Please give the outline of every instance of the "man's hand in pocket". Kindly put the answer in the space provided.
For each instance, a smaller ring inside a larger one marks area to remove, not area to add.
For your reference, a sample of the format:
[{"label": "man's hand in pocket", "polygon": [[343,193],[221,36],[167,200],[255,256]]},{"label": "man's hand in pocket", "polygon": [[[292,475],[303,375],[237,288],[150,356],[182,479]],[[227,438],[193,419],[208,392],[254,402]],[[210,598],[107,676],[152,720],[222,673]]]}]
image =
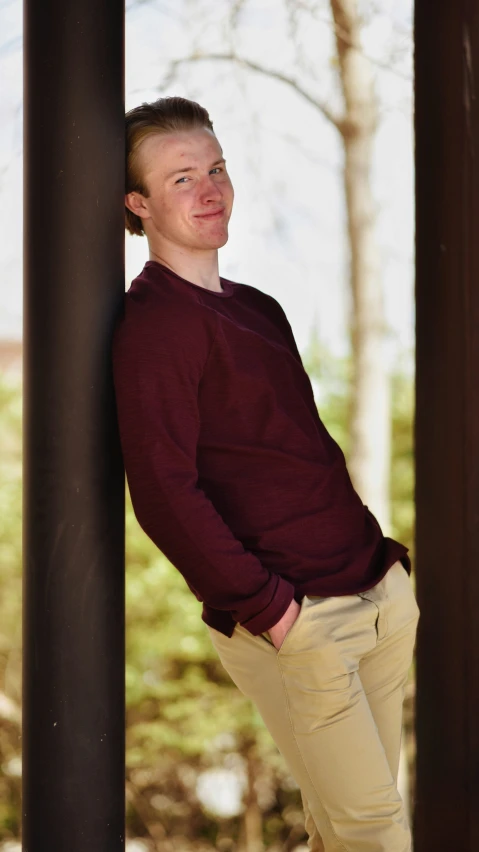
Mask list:
[{"label": "man's hand in pocket", "polygon": [[279,621],[272,627],[268,631],[272,642],[276,649],[279,650],[287,633],[298,617],[301,607],[301,605],[293,598],[288,608]]}]

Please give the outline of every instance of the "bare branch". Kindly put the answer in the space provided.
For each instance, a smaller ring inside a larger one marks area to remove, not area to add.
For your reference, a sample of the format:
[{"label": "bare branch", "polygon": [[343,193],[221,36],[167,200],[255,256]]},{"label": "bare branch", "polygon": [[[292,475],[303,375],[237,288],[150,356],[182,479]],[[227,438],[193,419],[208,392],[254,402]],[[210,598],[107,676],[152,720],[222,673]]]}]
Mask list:
[{"label": "bare branch", "polygon": [[177,22],[185,25],[186,21],[184,16],[180,13],[172,12],[171,9],[155,0],[130,0],[130,2],[126,2],[125,10],[126,16],[135,9],[135,10],[142,7],[149,7],[150,11],[160,15],[164,15]]},{"label": "bare branch", "polygon": [[326,169],[329,173],[334,172],[340,174],[342,167],[335,163],[330,159],[319,156],[314,152],[306,147],[298,136],[284,131],[280,131],[276,128],[272,128],[265,124],[258,118],[255,122],[256,127],[264,133],[274,134],[275,139],[281,139],[293,148],[295,153],[300,153],[312,163]]},{"label": "bare branch", "polygon": [[219,54],[215,53],[196,53],[188,57],[180,58],[171,62],[169,70],[161,86],[162,91],[176,79],[176,71],[180,65],[192,62],[208,60],[234,62],[240,66],[277,80],[287,85],[314,107],[321,112],[324,117],[342,134],[344,118],[335,114],[329,106],[309,93],[293,78],[273,69],[267,68],[251,60],[232,53]]},{"label": "bare branch", "polygon": [[[347,47],[363,56],[371,64],[410,83],[412,79],[410,74],[404,72],[397,68],[393,67],[390,61],[383,61],[371,56],[365,52],[360,42],[356,42],[352,41],[346,29],[341,26],[338,22],[327,17],[317,15],[315,18],[316,21],[332,29],[337,39],[341,39]],[[408,35],[407,31],[403,31],[401,35]]]},{"label": "bare branch", "polygon": [[229,22],[232,33],[237,29],[240,17],[244,10],[246,0],[233,0],[231,8],[229,14]]}]

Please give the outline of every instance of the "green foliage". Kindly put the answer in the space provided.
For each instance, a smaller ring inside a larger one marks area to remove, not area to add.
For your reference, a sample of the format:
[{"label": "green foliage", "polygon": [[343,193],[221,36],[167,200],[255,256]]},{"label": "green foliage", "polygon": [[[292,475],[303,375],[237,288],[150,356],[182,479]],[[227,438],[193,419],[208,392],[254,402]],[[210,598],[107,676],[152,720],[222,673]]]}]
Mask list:
[{"label": "green foliage", "polygon": [[20,630],[19,607],[21,591],[21,579],[19,571],[21,560],[21,468],[22,464],[21,451],[21,394],[19,388],[0,382],[0,444],[1,448],[0,463],[0,566],[2,586],[2,617],[0,621],[0,653],[12,648],[12,644],[19,648],[20,642]]},{"label": "green foliage", "polygon": [[302,357],[303,363],[312,383],[316,402],[321,418],[332,436],[337,442],[343,451],[347,460],[350,450],[350,438],[348,426],[349,418],[349,389],[351,378],[351,360],[345,357],[341,358],[333,356],[320,341],[317,333],[313,330],[309,343]]},{"label": "green foliage", "polygon": [[127,614],[127,663],[126,676],[127,690],[129,758],[135,765],[148,748],[153,753],[164,747],[173,748],[185,755],[200,755],[221,730],[237,733],[258,728],[258,721],[223,669],[212,646],[207,629],[201,618],[201,605],[190,591],[182,577],[167,561],[139,529],[127,494],[126,528],[127,554],[126,608]]},{"label": "green foliage", "polygon": [[0,705],[1,709],[0,720],[0,840],[18,837],[20,819],[20,781],[18,773],[20,742],[21,638],[21,395],[20,388],[0,382],[0,549]]},{"label": "green foliage", "polygon": [[[414,559],[414,461],[413,438],[414,406],[414,380],[400,371],[391,375],[391,436],[392,446],[391,469],[391,490],[390,495],[392,536],[406,545],[410,550],[410,557]],[[320,342],[314,331],[302,359],[312,382],[319,413],[328,430],[341,447],[347,460],[350,454],[349,413],[349,390],[352,374],[352,363],[349,357],[338,358],[333,356]]]},{"label": "green foliage", "polygon": [[414,496],[414,452],[413,439],[414,417],[414,381],[410,378],[399,373],[392,376],[392,447],[391,470],[391,511],[393,531],[393,535],[409,548],[409,555],[414,562],[415,513]]}]

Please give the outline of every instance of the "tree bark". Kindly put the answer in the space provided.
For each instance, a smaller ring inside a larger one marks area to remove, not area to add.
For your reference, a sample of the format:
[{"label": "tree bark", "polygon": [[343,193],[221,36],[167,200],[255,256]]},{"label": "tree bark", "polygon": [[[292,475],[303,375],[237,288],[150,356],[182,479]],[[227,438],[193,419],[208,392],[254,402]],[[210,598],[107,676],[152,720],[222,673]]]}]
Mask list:
[{"label": "tree bark", "polygon": [[[379,251],[376,234],[376,213],[372,185],[372,163],[374,142],[378,124],[378,104],[371,65],[360,46],[361,23],[356,0],[330,0],[334,23],[340,80],[344,103],[344,117],[339,127],[344,143],[344,182],[350,255],[350,278],[351,308],[350,327],[353,369],[350,403],[351,452],[348,461],[348,468],[354,485],[363,500],[377,517],[385,534],[390,534],[391,386],[390,376],[385,357],[385,310]],[[407,811],[409,813],[409,781],[405,748],[403,738],[398,786]]]},{"label": "tree bark", "polygon": [[[241,833],[240,848],[241,852],[264,852],[264,848],[262,818],[262,813],[257,798],[255,787],[257,764],[257,759],[250,753],[251,749],[246,752],[248,785],[245,793],[244,800],[245,807],[241,829]],[[254,751],[255,746],[251,747]]]},{"label": "tree bark", "polygon": [[350,417],[351,451],[348,466],[354,485],[361,497],[378,518],[387,535],[390,528],[389,494],[390,444],[390,383],[384,348],[385,317],[379,253],[376,236],[376,214],[371,182],[373,147],[378,121],[378,107],[371,64],[361,49],[360,38],[361,23],[356,0],[331,0],[331,8],[334,22],[340,81],[344,103],[344,115],[338,129],[342,136],[344,148],[344,182],[350,262],[350,282],[351,304],[350,327],[353,368]]}]

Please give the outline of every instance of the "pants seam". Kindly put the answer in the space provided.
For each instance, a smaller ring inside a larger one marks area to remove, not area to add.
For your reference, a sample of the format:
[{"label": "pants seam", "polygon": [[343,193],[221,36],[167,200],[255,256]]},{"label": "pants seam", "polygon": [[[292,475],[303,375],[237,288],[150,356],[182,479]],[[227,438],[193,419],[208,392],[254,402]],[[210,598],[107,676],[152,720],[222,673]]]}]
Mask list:
[{"label": "pants seam", "polygon": [[[277,656],[277,661],[280,672],[282,684],[285,696],[289,722],[299,757],[314,790],[319,800],[321,800],[308,768],[305,762],[297,740],[292,720],[288,693],[284,678],[284,674],[280,664],[280,661]],[[340,847],[345,852],[349,852],[338,837],[336,833],[330,817],[323,803],[324,811],[328,820],[333,835]]]}]

